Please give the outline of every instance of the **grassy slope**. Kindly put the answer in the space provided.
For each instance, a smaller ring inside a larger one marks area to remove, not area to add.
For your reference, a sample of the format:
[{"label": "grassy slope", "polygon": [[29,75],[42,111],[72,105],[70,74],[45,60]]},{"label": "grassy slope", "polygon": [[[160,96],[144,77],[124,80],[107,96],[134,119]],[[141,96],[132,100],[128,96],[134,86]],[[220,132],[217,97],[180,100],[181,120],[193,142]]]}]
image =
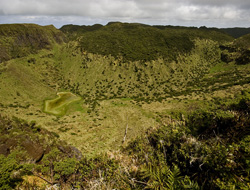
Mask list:
[{"label": "grassy slope", "polygon": [[[54,45],[53,49],[40,51],[36,54],[6,62],[0,65],[0,84],[1,112],[7,115],[19,117],[30,121],[35,120],[44,127],[60,135],[60,138],[79,148],[85,155],[92,156],[104,151],[118,149],[122,142],[127,125],[128,129],[126,143],[149,128],[155,128],[160,125],[157,118],[162,114],[170,114],[174,111],[182,112],[195,110],[199,107],[210,108],[209,100],[219,97],[233,97],[245,88],[249,88],[249,65],[237,65],[233,63],[227,64],[220,61],[220,51],[218,42],[212,41],[214,35],[209,30],[207,39],[196,39],[191,43],[193,47],[188,53],[178,56],[175,61],[163,58],[147,61],[126,61],[123,57],[116,58],[110,55],[100,55],[81,50],[77,41],[62,45]],[[42,113],[44,99],[53,99],[58,91],[70,91],[81,96],[83,100],[72,103],[65,116],[59,117]],[[183,34],[190,30],[177,29]],[[222,39],[221,33],[217,38]],[[229,41],[226,35],[224,40]],[[203,36],[207,33],[204,29]],[[143,26],[139,31],[144,30]],[[195,36],[194,32],[189,33]],[[151,29],[157,31],[161,29]]]},{"label": "grassy slope", "polygon": [[[70,55],[59,58],[62,64],[60,66],[67,83],[64,84],[65,88],[70,88],[77,93],[83,96],[89,101],[97,99],[104,99],[128,97],[138,100],[143,99],[146,101],[153,101],[161,98],[171,97],[173,93],[185,91],[188,83],[204,75],[212,65],[219,61],[220,57],[219,51],[215,42],[203,40],[197,40],[195,43],[196,47],[191,52],[185,56],[179,56],[177,62],[169,62],[162,58],[158,58],[157,60],[144,62],[139,61],[131,62],[126,62],[122,59],[116,59],[111,56],[106,56],[96,55],[89,53],[81,53],[78,49],[74,54],[75,58],[72,61]],[[72,48],[66,48],[64,52],[73,52]],[[65,64],[71,60],[72,64]]]},{"label": "grassy slope", "polygon": [[54,43],[62,43],[66,39],[63,33],[58,30],[52,25],[48,26],[41,26],[33,24],[1,24],[0,27],[0,63],[4,61],[9,60],[15,58],[26,56],[32,53],[37,53],[38,50],[45,49],[51,49]]},{"label": "grassy slope", "polygon": [[[141,112],[141,108],[132,104],[129,99],[119,100],[115,101],[109,100],[102,102],[103,106],[97,105],[94,112],[88,113],[89,107],[83,100],[78,102],[73,103],[65,116],[59,118],[55,116],[42,113],[43,103],[45,99],[50,99],[54,98],[57,92],[63,90],[64,87],[59,88],[63,79],[55,67],[58,63],[56,56],[62,54],[61,48],[55,47],[54,52],[47,50],[43,50],[38,54],[9,61],[1,65],[2,74],[0,75],[1,87],[0,95],[1,99],[1,111],[6,115],[19,117],[29,121],[35,120],[44,127],[59,134],[61,138],[76,146],[90,154],[96,154],[106,150],[111,149],[118,144],[121,144],[127,122],[126,114],[128,115],[130,128],[128,134],[128,139],[134,137],[145,128],[149,128],[154,121],[150,116]],[[36,59],[35,64],[29,62],[30,59]],[[132,131],[133,125],[137,125],[136,129]],[[14,73],[18,71],[18,75]]]},{"label": "grassy slope", "polygon": [[[4,104],[9,107],[2,108],[7,115],[14,115],[29,120],[35,120],[46,128],[59,134],[61,138],[76,146],[89,155],[93,155],[109,149],[116,149],[122,142],[126,126],[129,126],[127,137],[127,141],[144,131],[148,128],[155,127],[159,125],[156,120],[157,116],[162,113],[169,113],[174,110],[179,111],[187,110],[202,106],[210,106],[202,103],[204,99],[210,99],[217,96],[217,97],[230,96],[245,87],[233,84],[225,88],[223,87],[225,82],[219,80],[218,77],[216,85],[212,81],[212,84],[203,89],[197,89],[193,88],[193,92],[189,93],[185,96],[175,96],[167,98],[164,98],[162,103],[153,101],[152,103],[147,103],[139,101],[138,103],[132,99],[117,98],[115,99],[97,100],[95,104],[90,104],[83,101],[74,103],[65,116],[59,118],[41,113],[44,97],[51,95],[51,98],[55,96],[56,89],[50,88],[42,90],[43,94],[39,93],[40,85],[36,87],[32,94],[36,99],[30,98],[29,104],[34,105],[29,107],[28,109],[18,106],[20,105],[27,106],[23,103],[28,99],[18,99],[13,107]],[[207,73],[207,80],[214,76],[215,78],[223,72],[225,67],[218,64],[211,70],[211,74]],[[248,72],[249,70],[248,66],[238,66],[238,70]],[[18,90],[20,94],[28,93],[31,91],[26,88]],[[216,89],[208,93],[206,90],[210,88],[214,85]],[[227,69],[233,72],[236,66],[233,66]],[[226,74],[224,77],[229,83],[231,81]],[[7,98],[10,99],[11,97],[16,98],[15,93]],[[37,70],[36,75],[38,75],[39,70]],[[18,83],[17,88],[21,88]],[[46,90],[50,93],[44,93]],[[75,77],[75,74],[70,75]],[[2,97],[6,97],[4,94]],[[78,78],[84,80],[80,77]]]}]

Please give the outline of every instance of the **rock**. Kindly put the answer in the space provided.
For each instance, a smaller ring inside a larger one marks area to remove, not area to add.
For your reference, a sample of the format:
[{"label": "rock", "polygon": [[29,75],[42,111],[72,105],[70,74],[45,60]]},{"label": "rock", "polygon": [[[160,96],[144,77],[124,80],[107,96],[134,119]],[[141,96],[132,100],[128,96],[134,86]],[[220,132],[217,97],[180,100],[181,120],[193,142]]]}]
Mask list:
[{"label": "rock", "polygon": [[57,148],[63,153],[69,155],[67,156],[71,158],[75,157],[77,160],[81,160],[82,156],[82,154],[76,147],[70,146],[63,146],[59,145]]},{"label": "rock", "polygon": [[2,154],[6,156],[9,154],[10,150],[8,146],[4,144],[2,145],[0,145],[0,154]]},{"label": "rock", "polygon": [[39,162],[42,158],[44,154],[44,150],[42,146],[36,143],[35,143],[28,139],[26,139],[26,140],[22,142],[22,145],[32,159],[34,159],[35,162]]},{"label": "rock", "polygon": [[10,153],[11,149],[16,146],[16,141],[11,139],[0,139],[0,154],[2,154],[6,156]]}]

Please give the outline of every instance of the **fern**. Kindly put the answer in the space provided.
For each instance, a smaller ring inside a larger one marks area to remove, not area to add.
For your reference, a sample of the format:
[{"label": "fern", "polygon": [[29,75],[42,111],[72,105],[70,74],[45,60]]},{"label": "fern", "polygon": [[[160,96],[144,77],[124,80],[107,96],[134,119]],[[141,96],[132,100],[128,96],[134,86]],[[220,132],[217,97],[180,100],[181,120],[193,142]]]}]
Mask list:
[{"label": "fern", "polygon": [[167,165],[155,165],[149,162],[148,164],[145,164],[142,170],[143,176],[144,179],[148,179],[146,189],[163,190],[169,190],[174,189],[174,183],[175,185],[177,175],[179,174],[180,173],[176,172],[177,170],[173,173]]},{"label": "fern", "polygon": [[183,188],[183,189],[198,190],[200,189],[198,183],[196,182],[191,181],[189,177],[188,176],[184,176],[186,177],[181,181]]},{"label": "fern", "polygon": [[176,165],[172,168],[172,170],[165,164],[158,165],[150,162],[148,164],[144,164],[144,165],[141,170],[143,176],[144,177],[142,178],[147,180],[147,184],[145,188],[145,189],[162,190],[174,190],[187,189],[198,190],[199,188],[198,184],[191,181],[189,177],[187,176],[184,177],[180,175],[181,173],[179,169]]}]

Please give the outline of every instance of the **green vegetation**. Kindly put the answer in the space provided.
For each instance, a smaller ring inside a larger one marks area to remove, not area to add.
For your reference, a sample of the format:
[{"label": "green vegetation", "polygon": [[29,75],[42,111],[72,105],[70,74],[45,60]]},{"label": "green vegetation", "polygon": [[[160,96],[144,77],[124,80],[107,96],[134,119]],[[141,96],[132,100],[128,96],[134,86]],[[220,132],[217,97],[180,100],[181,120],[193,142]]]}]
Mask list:
[{"label": "green vegetation", "polygon": [[[132,189],[228,189],[249,189],[249,169],[250,167],[248,158],[250,153],[249,144],[249,128],[250,95],[249,91],[242,91],[242,95],[236,98],[232,104],[222,100],[220,104],[212,111],[201,109],[196,110],[186,115],[187,120],[183,115],[176,112],[175,116],[161,115],[158,118],[161,125],[155,129],[151,129],[146,133],[138,137],[132,141],[121,151],[95,157],[91,159],[78,157],[68,157],[65,153],[66,148],[51,148],[49,153],[46,153],[41,162],[35,165],[26,165],[20,164],[15,160],[11,161],[12,153],[7,157],[1,157],[1,162],[8,162],[8,164],[1,168],[4,187],[9,188],[8,183],[12,188],[16,185],[12,180],[17,180],[19,187],[23,187],[32,186],[28,182],[19,177],[18,180],[12,177],[11,173],[18,171],[22,173],[42,177],[44,183],[49,185],[58,184],[62,189],[75,188],[86,188],[105,189],[109,188]],[[32,184],[38,188],[40,184]]]},{"label": "green vegetation", "polygon": [[245,35],[250,33],[250,28],[242,28],[236,27],[238,28],[225,28],[219,29],[225,32],[226,33],[227,33],[235,38],[238,38]]},{"label": "green vegetation", "polygon": [[242,48],[249,49],[250,47],[250,43],[249,42],[250,38],[250,34],[246,34],[248,35],[245,35],[241,37],[236,40],[235,39],[234,45],[235,43],[235,46]]},{"label": "green vegetation", "polygon": [[[147,138],[143,137],[138,139],[127,147],[127,151],[129,151],[131,155],[135,154],[141,163],[154,164],[156,169],[158,167],[165,167],[166,163],[169,167],[178,168],[179,174],[183,179],[187,178],[193,180],[192,184],[196,183],[200,186],[193,189],[249,189],[249,145],[249,132],[247,128],[249,120],[247,113],[249,110],[249,95],[248,98],[241,99],[239,103],[227,105],[225,110],[224,103],[218,106],[216,111],[210,112],[203,110],[198,110],[189,115],[187,120],[183,123],[176,121],[162,127],[157,130],[150,133]],[[161,177],[153,179],[155,184],[165,180],[169,180],[167,176],[159,175]],[[155,175],[154,171],[149,168],[151,175]],[[160,118],[164,121],[164,115]],[[182,189],[180,186],[175,189]],[[145,154],[148,157],[145,159]],[[148,178],[150,183],[150,178]]]},{"label": "green vegetation", "polygon": [[66,107],[71,103],[75,101],[79,101],[81,98],[76,96],[73,94],[69,92],[60,92],[56,94],[58,97],[52,100],[47,100],[45,101],[44,110],[47,114],[48,113],[56,115],[62,115],[66,113]]},{"label": "green vegetation", "polygon": [[[80,45],[81,49],[92,53],[104,55],[111,55],[115,57],[119,57],[122,56],[125,61],[134,61],[139,60],[146,61],[158,59],[160,56],[169,61],[176,60],[178,55],[185,53],[189,53],[194,46],[193,40],[196,38],[201,38],[226,41],[233,39],[228,36],[224,34],[217,30],[208,30],[193,28],[186,28],[182,29],[171,27],[165,27],[164,29],[160,29],[151,26],[139,24],[133,24],[114,22],[116,23],[111,23],[92,32],[83,32],[76,30],[81,34],[80,39]],[[208,31],[210,33],[208,38],[207,35]]]},{"label": "green vegetation", "polygon": [[0,142],[0,189],[12,189],[18,185],[22,184],[24,181],[23,175],[36,175],[35,171],[31,169],[35,167],[34,164],[46,159],[50,155],[46,155],[53,149],[60,149],[61,156],[60,159],[65,158],[69,156],[77,158],[81,158],[81,153],[74,148],[59,140],[59,135],[55,133],[46,130],[40,126],[34,121],[29,122],[15,117],[11,119],[5,117],[0,114],[0,133],[1,137]]},{"label": "green vegetation", "polygon": [[97,30],[103,27],[101,24],[95,24],[91,26],[87,26],[83,25],[82,26],[76,25],[65,25],[60,28],[60,30],[64,33],[71,39],[76,39],[79,33],[83,33]]},{"label": "green vegetation", "polygon": [[4,61],[29,55],[29,54],[36,53],[40,50],[45,48],[48,49],[52,48],[54,43],[63,43],[66,39],[63,33],[59,31],[52,25],[43,27],[38,25],[32,24],[1,24],[0,27],[0,63]]},{"label": "green vegetation", "polygon": [[0,172],[1,170],[0,179],[0,188],[8,190],[8,189],[12,189],[16,186],[20,179],[19,179],[14,176],[13,177],[11,176],[14,171],[20,169],[20,167],[18,163],[18,160],[16,160],[16,156],[14,152],[6,157],[5,156],[1,154],[0,157]]},{"label": "green vegetation", "polygon": [[0,138],[0,189],[46,189],[51,188],[72,189],[250,189],[249,143],[250,73],[249,35],[243,36],[235,40],[219,29],[202,27],[198,28],[190,27],[154,26],[114,22],[104,26],[100,25],[84,26],[67,25],[58,30],[51,26],[23,25],[0,25]]}]

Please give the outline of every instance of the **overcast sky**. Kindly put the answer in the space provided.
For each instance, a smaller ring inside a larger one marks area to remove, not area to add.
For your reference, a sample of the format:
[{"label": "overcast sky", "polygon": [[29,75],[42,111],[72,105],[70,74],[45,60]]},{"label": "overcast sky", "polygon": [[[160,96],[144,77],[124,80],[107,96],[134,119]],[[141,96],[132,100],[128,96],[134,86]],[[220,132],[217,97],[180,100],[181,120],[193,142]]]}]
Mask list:
[{"label": "overcast sky", "polygon": [[219,27],[250,27],[250,0],[0,0],[0,23],[34,23],[42,25],[47,25],[52,24],[59,28],[63,25],[68,24],[91,25],[97,23],[106,24],[110,21],[132,22],[136,22],[154,25],[173,25]]}]

